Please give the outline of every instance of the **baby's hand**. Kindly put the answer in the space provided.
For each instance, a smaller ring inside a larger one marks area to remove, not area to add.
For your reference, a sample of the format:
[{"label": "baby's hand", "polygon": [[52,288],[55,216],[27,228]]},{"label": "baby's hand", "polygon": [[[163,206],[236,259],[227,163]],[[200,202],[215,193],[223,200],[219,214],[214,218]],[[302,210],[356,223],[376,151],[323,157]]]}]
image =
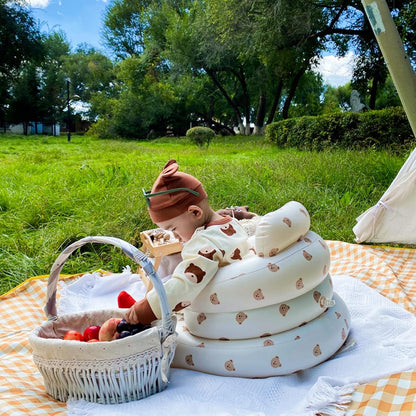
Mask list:
[{"label": "baby's hand", "polygon": [[125,318],[128,323],[133,324],[138,324],[140,321],[138,311],[136,308],[138,306],[138,302],[135,302],[128,310],[125,315]]}]

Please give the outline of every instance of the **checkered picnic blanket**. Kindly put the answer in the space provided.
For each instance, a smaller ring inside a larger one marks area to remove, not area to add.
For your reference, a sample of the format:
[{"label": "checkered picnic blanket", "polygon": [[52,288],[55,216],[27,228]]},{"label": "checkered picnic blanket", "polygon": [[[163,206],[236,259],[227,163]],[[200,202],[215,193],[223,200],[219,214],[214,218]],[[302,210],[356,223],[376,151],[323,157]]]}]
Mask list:
[{"label": "checkered picnic blanket", "polygon": [[[0,415],[14,416],[27,415],[60,415],[66,413],[66,404],[51,399],[45,392],[42,378],[32,360],[32,353],[28,340],[28,333],[43,322],[45,318],[43,311],[46,293],[47,276],[40,276],[28,280],[12,291],[0,297],[0,315],[2,319],[0,327],[0,371],[2,375],[0,379]],[[361,280],[368,285],[409,311],[415,314],[416,290],[416,250],[365,246],[333,241],[327,241],[331,251],[331,275],[347,274]],[[396,415],[405,416],[416,415],[416,370],[397,374],[367,384],[359,385],[353,395],[353,401],[346,415]],[[62,281],[69,282],[79,276],[62,276]]]}]

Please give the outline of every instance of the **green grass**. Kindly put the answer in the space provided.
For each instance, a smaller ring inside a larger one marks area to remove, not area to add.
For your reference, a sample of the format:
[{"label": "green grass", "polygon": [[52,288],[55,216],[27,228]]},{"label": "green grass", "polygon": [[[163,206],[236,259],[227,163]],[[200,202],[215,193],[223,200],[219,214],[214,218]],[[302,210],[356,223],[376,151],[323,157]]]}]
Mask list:
[{"label": "green grass", "polygon": [[[292,199],[303,203],[311,214],[311,229],[326,239],[353,242],[355,218],[378,200],[394,178],[407,155],[396,155],[381,151],[355,151],[335,150],[318,153],[279,149],[262,138],[249,137],[215,138],[207,149],[198,148],[187,139],[165,138],[150,142],[98,140],[84,136],[73,136],[69,144],[66,139],[41,136],[31,137],[0,135],[0,293],[4,293],[31,276],[47,274],[53,262],[65,246],[87,235],[108,235],[118,237],[139,246],[139,232],[154,227],[148,216],[142,188],[149,189],[168,158],[177,158],[181,169],[196,176],[203,182],[215,209],[233,205],[249,204],[251,211],[263,214],[276,209]],[[114,247],[92,245],[72,255],[63,268],[64,273],[86,272],[100,268],[117,271],[131,262]]]}]

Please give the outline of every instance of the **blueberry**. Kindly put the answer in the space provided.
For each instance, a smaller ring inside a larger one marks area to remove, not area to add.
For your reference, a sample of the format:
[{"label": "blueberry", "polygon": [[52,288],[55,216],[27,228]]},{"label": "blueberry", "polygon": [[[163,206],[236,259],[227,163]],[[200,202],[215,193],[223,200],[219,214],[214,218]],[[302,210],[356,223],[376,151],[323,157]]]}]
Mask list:
[{"label": "blueberry", "polygon": [[131,330],[131,326],[130,324],[126,322],[125,318],[123,318],[117,325],[117,332],[120,333],[124,331],[129,331]]},{"label": "blueberry", "polygon": [[131,326],[131,330],[135,329],[139,331],[140,332],[144,329],[144,325],[141,323],[136,323],[138,324],[134,324]]},{"label": "blueberry", "polygon": [[120,332],[118,336],[118,339],[121,339],[129,336],[133,334],[129,331],[123,330],[125,331]]}]

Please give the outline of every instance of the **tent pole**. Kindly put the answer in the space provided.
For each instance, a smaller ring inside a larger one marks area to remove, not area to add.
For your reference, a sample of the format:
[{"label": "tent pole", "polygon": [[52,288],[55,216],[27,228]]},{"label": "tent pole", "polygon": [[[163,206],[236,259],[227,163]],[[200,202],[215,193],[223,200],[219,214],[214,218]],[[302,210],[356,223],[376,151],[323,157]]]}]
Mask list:
[{"label": "tent pole", "polygon": [[408,119],[414,135],[416,136],[416,75],[406,54],[399,34],[396,26],[392,18],[385,0],[361,0],[370,23],[384,58]]}]

